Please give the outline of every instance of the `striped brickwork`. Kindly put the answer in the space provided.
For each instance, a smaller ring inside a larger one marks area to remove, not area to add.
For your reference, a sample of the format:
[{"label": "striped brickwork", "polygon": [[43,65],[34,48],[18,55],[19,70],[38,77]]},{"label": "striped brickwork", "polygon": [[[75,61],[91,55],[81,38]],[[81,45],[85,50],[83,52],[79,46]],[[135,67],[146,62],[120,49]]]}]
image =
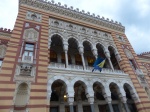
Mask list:
[{"label": "striped brickwork", "polygon": [[[119,64],[122,70],[129,74],[135,87],[138,94],[141,102],[136,104],[137,108],[139,112],[150,112],[150,102],[145,91],[141,85],[140,84],[135,73],[131,67],[129,63],[128,59],[123,50],[122,45],[128,45],[140,69],[142,69],[142,64],[138,57],[137,56],[128,40],[124,33],[119,33],[119,31],[111,30],[108,28],[95,25],[94,24],[85,22],[65,16],[57,15],[59,14],[44,11],[31,7],[29,7],[25,5],[21,5],[19,9],[19,12],[16,21],[8,46],[7,51],[5,56],[0,74],[0,112],[9,112],[13,107],[13,100],[14,94],[16,87],[16,82],[13,80],[15,72],[16,64],[17,64],[22,42],[22,37],[24,30],[24,22],[28,22],[39,25],[41,26],[40,33],[37,50],[36,69],[36,78],[34,83],[31,83],[30,92],[30,98],[29,103],[26,108],[29,108],[30,112],[48,112],[49,110],[49,104],[47,100],[47,72],[48,63],[50,62],[49,57],[50,52],[48,49],[48,43],[49,31],[48,33],[49,25],[49,17],[50,17],[70,22],[87,27],[107,32],[111,34],[117,47],[118,51],[121,56],[122,59]],[[37,12],[38,13],[42,15],[42,20],[41,22],[37,22],[25,19],[27,11]],[[120,35],[124,37],[125,41],[124,43],[119,41],[116,37],[116,35]],[[146,77],[148,84],[150,83],[150,79],[148,75]],[[5,38],[0,36],[0,40]]]},{"label": "striped brickwork", "polygon": [[[137,56],[137,55],[132,47],[125,34],[120,34],[113,32],[112,31],[112,35],[115,43],[117,47],[118,51],[120,54],[122,58],[122,61],[120,63],[121,70],[122,68],[126,73],[130,75],[130,79],[131,78],[135,88],[138,94],[141,101],[141,103],[137,103],[136,105],[139,112],[149,112],[150,110],[150,102],[146,93],[143,87],[141,86],[139,81],[138,80],[134,70],[132,68],[127,57],[124,52],[123,47],[122,49],[122,45],[126,45],[130,47],[129,48],[133,55],[135,60],[136,60],[136,63],[140,69],[142,69],[142,65],[138,57]],[[125,42],[120,42],[116,37],[116,35],[119,35],[124,37]],[[148,79],[149,81],[149,77],[145,77]]]},{"label": "striped brickwork", "polygon": [[46,112],[46,108],[47,100],[46,102],[47,97],[46,93],[47,93],[46,89],[47,85],[47,76],[48,56],[48,46],[47,48],[48,42],[48,24],[49,16],[42,12],[39,12],[38,10],[38,13],[42,14],[42,18],[43,17],[41,22],[36,22],[25,19],[26,17],[26,12],[29,10],[35,12],[37,12],[36,10],[27,8],[28,7],[20,6],[19,11],[14,28],[12,33],[11,36],[7,50],[3,63],[2,68],[0,75],[0,111],[3,112],[8,112],[14,107],[13,102],[14,93],[16,88],[16,83],[17,82],[13,81],[16,65],[18,63],[18,59],[21,47],[22,41],[23,30],[24,24],[25,22],[29,22],[35,24],[37,24],[41,26],[41,28],[38,45],[37,50],[36,69],[36,73],[35,82],[33,83],[31,83],[30,92],[30,98],[29,103],[27,106],[28,109],[29,107],[30,112]]}]

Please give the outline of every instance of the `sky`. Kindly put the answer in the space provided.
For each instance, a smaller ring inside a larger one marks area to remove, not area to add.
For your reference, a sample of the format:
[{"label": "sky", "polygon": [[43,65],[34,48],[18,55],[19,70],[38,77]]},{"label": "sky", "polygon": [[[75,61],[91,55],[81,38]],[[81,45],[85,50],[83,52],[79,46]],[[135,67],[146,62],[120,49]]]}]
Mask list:
[{"label": "sky", "polygon": [[[125,25],[125,33],[127,36],[136,53],[139,54],[143,52],[147,52],[150,51],[150,0],[55,0],[55,4],[56,3],[60,2],[62,5],[67,4],[68,7],[73,6],[74,9],[79,8],[80,12],[81,10],[85,10],[85,12],[95,13],[95,15],[100,15],[102,18],[102,16],[106,18],[112,19],[115,21],[121,22],[124,27]],[[12,30],[14,26],[18,11],[18,0],[0,0],[0,27],[7,28]]]}]

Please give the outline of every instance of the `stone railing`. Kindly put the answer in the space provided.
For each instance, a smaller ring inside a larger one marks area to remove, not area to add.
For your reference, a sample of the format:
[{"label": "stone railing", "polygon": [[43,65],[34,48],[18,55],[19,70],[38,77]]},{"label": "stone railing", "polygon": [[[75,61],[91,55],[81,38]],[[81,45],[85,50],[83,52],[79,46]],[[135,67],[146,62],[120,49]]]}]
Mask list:
[{"label": "stone railing", "polygon": [[68,65],[68,69],[81,70],[83,70],[83,66],[81,65]]},{"label": "stone railing", "polygon": [[[68,65],[67,69],[65,66],[65,64],[61,63],[55,63],[51,62],[48,67],[49,68],[62,69],[71,70],[80,71],[78,70],[88,72],[92,72],[93,68],[94,67],[86,66],[86,70],[83,70],[83,66],[81,65]],[[112,73],[115,74],[126,74],[121,70],[114,70],[114,71],[111,69],[107,68],[103,68],[101,73],[105,73],[112,74]],[[95,73],[99,73],[99,71],[97,70],[95,71],[93,72]]]},{"label": "stone railing", "polygon": [[64,69],[65,68],[65,64],[61,63],[56,63],[52,62],[49,64],[49,68],[57,68]]},{"label": "stone railing", "polygon": [[[111,69],[107,68],[103,68],[101,73],[112,73],[119,74],[123,74],[125,73],[121,70],[114,70],[114,71]],[[88,71],[92,71],[93,69],[93,67],[91,67],[87,66],[86,69]],[[98,70],[95,72],[100,72]]]}]

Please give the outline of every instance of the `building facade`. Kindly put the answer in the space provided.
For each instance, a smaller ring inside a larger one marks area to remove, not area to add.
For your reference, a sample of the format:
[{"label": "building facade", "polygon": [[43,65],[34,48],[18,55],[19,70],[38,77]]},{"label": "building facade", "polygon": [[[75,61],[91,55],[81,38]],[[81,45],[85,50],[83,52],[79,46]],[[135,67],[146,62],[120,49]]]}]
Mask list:
[{"label": "building facade", "polygon": [[[150,94],[149,87],[150,79],[149,77],[150,69],[149,53],[142,54],[137,56],[132,47],[125,34],[125,27],[120,23],[92,14],[83,10],[75,9],[66,5],[61,5],[61,3],[54,3],[54,1],[49,2],[41,0],[19,0],[19,9],[18,14],[13,31],[1,28],[0,31],[0,64],[1,68],[0,73],[0,112],[150,112]],[[93,64],[97,57],[100,57],[106,60],[104,67],[101,72],[97,71],[92,72]]]}]

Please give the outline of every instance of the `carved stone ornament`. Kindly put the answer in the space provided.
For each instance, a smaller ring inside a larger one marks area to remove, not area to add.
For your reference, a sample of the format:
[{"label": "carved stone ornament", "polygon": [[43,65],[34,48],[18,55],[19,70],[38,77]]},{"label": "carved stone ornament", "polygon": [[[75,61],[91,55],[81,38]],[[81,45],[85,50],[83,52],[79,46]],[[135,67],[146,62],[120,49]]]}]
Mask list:
[{"label": "carved stone ornament", "polygon": [[116,36],[120,42],[125,42],[124,38],[121,36],[118,35]]},{"label": "carved stone ornament", "polygon": [[124,49],[124,51],[126,55],[129,59],[133,59],[134,58],[131,52],[132,51],[127,50],[129,49]]},{"label": "carved stone ornament", "polygon": [[[19,0],[19,5],[24,4],[28,6],[36,8],[42,10],[40,9],[47,11],[47,12],[51,12],[58,15],[65,16],[80,20],[80,21],[89,22],[87,23],[91,22],[90,23],[110,28],[111,29],[117,30],[118,31],[123,32],[125,31],[125,27],[120,24],[122,23],[119,23],[115,21],[115,22],[111,20],[107,19],[103,18],[105,17],[100,18],[100,16],[95,16],[95,14],[90,15],[90,13],[89,12],[85,13],[85,11],[79,11],[79,9],[73,9],[73,7],[69,8],[68,9],[67,5],[62,6],[59,4],[55,4],[57,3],[47,1],[39,0]],[[33,16],[33,18],[31,18],[31,15],[34,14],[38,14],[37,13],[29,12],[28,10],[27,15],[27,19],[33,20],[34,16],[34,15]],[[34,19],[37,21],[41,21],[41,18],[38,18],[41,16],[37,16],[38,19]]]},{"label": "carved stone ornament", "polygon": [[23,39],[27,40],[28,41],[38,41],[39,34],[40,33],[35,30],[36,29],[31,28],[30,29],[26,29],[24,32]]},{"label": "carved stone ornament", "polygon": [[16,66],[15,75],[26,76],[35,76],[35,67],[29,64],[20,64],[22,65],[18,65]]},{"label": "carved stone ornament", "polygon": [[4,45],[0,45],[0,58],[3,58],[5,56],[6,50],[7,47]]},{"label": "carved stone ornament", "polygon": [[42,15],[40,14],[29,11],[27,11],[26,18],[26,19],[35,21],[40,22],[41,22],[42,18]]}]

